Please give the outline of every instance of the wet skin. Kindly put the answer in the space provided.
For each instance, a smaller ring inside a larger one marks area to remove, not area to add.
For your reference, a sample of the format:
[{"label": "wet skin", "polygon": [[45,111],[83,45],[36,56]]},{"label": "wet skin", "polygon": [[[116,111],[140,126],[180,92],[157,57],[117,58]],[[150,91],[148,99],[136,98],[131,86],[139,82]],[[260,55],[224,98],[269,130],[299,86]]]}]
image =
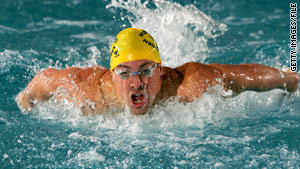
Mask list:
[{"label": "wet skin", "polygon": [[[154,71],[152,77],[147,77],[140,75],[134,75],[125,80],[121,79],[114,71],[112,74],[112,80],[114,84],[116,93],[119,100],[121,102],[125,105],[127,105],[131,112],[135,114],[144,114],[152,105],[156,96],[160,89],[161,83],[161,67],[157,67]],[[139,60],[138,61],[128,62],[123,63],[119,65],[115,68],[116,70],[120,69],[124,69],[131,72],[137,72],[143,70],[145,67],[154,66],[155,62],[151,61]]]},{"label": "wet skin", "polygon": [[[224,86],[225,90],[232,90],[234,95],[246,90],[261,91],[271,90],[277,88],[286,90],[290,92],[298,91],[299,74],[288,71],[280,71],[274,68],[258,64],[224,65],[226,64],[210,64],[206,65],[200,63],[190,62],[175,68],[164,67],[158,66],[151,77],[145,77],[141,75],[134,75],[125,80],[121,79],[114,71],[112,72],[105,68],[100,66],[85,68],[78,68],[74,67],[61,70],[57,70],[50,68],[36,75],[24,90],[17,97],[17,101],[20,108],[24,111],[29,111],[34,107],[36,103],[46,101],[54,96],[58,99],[65,98],[69,101],[79,106],[85,115],[92,114],[100,114],[114,108],[122,110],[127,106],[132,113],[137,115],[144,114],[154,105],[161,101],[174,96],[179,98],[183,102],[191,102],[203,95],[209,88],[218,84]],[[145,67],[155,65],[155,62],[148,60],[139,60],[122,63],[114,69],[121,69],[125,68],[132,73],[139,71]]]}]

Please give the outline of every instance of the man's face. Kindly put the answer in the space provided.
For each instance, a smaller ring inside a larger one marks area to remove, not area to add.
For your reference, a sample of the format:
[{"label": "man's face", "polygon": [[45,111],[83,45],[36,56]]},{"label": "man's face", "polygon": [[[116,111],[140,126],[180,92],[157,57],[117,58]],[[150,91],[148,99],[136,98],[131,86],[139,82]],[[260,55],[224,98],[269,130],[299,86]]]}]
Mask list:
[{"label": "man's face", "polygon": [[[119,64],[113,71],[113,80],[115,87],[116,92],[119,100],[128,106],[130,110],[133,114],[145,114],[153,104],[156,94],[159,92],[161,84],[161,69],[159,66],[155,66],[157,63],[149,60],[137,60],[135,61],[131,61]],[[120,76],[127,73],[132,73],[137,72],[144,73],[152,69],[153,71],[152,76],[145,76],[142,74],[135,74],[130,76],[126,79],[121,79]]]}]

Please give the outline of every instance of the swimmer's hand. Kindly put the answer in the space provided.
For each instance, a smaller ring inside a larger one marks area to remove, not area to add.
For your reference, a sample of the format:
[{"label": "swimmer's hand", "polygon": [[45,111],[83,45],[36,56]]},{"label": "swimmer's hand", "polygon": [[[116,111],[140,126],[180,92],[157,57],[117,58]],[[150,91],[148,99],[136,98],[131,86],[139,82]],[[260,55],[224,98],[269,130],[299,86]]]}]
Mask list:
[{"label": "swimmer's hand", "polygon": [[15,99],[18,106],[20,110],[24,113],[26,112],[30,112],[34,106],[35,105],[31,102],[29,97],[27,96],[29,95],[26,95],[25,91],[20,92],[17,96],[16,99]]},{"label": "swimmer's hand", "polygon": [[294,72],[293,72],[289,69],[284,69],[280,70],[284,73],[285,79],[284,77],[285,81],[283,87],[288,91],[290,92],[294,92],[298,90],[299,84],[299,77],[298,73]]},{"label": "swimmer's hand", "polygon": [[53,95],[53,93],[56,89],[58,85],[50,77],[53,73],[54,75],[55,70],[51,68],[48,69],[38,74],[33,78],[25,89],[17,95],[16,100],[18,106],[22,112],[30,112],[33,108],[36,103],[43,102],[49,100]]}]

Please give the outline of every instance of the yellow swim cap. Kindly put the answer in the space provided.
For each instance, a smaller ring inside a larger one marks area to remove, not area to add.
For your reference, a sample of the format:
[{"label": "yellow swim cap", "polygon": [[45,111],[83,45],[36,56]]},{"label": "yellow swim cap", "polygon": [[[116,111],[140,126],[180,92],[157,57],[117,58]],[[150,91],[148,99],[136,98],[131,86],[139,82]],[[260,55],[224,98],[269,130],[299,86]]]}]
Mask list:
[{"label": "yellow swim cap", "polygon": [[121,63],[128,62],[128,61],[141,60],[147,59],[161,64],[161,59],[159,54],[159,50],[157,44],[151,35],[146,32],[145,30],[136,28],[129,28],[122,31],[117,35],[115,40],[113,43],[110,51],[111,53],[110,67],[110,71],[112,71],[115,67]]}]

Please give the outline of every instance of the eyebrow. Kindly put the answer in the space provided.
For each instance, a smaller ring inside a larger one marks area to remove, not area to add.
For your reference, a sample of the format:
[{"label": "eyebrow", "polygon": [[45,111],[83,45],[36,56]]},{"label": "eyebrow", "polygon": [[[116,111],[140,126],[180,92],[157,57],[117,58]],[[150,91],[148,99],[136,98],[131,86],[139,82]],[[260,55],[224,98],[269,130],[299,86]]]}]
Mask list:
[{"label": "eyebrow", "polygon": [[130,67],[126,65],[120,64],[116,67],[122,67],[130,69]]},{"label": "eyebrow", "polygon": [[[139,66],[139,70],[140,69],[149,64],[151,64],[151,62],[147,61],[145,62],[141,65]],[[131,67],[123,64],[120,64],[116,67],[121,67],[129,69],[131,69]]]},{"label": "eyebrow", "polygon": [[140,69],[149,64],[150,64],[152,63],[148,61],[139,66]]}]

